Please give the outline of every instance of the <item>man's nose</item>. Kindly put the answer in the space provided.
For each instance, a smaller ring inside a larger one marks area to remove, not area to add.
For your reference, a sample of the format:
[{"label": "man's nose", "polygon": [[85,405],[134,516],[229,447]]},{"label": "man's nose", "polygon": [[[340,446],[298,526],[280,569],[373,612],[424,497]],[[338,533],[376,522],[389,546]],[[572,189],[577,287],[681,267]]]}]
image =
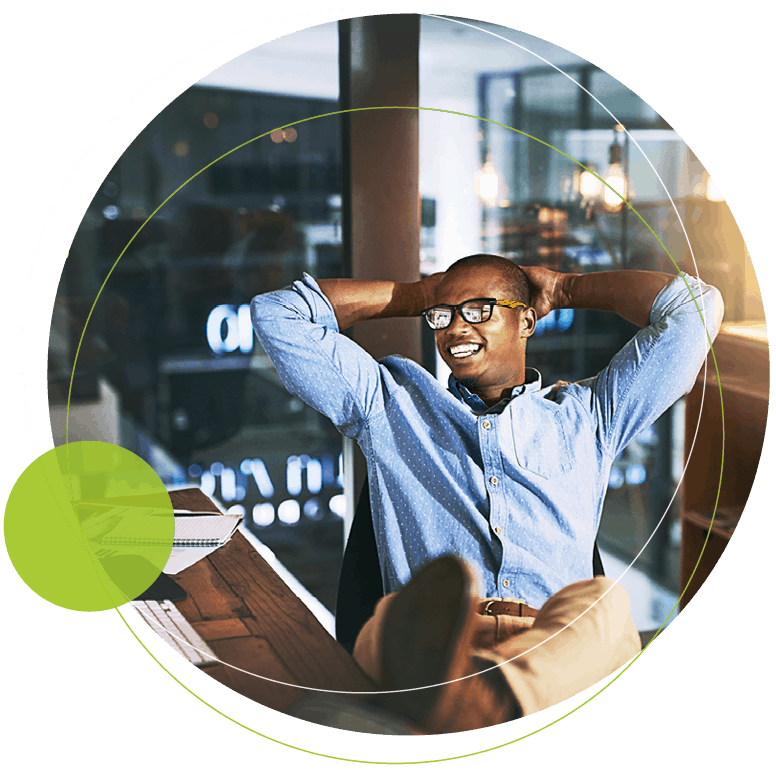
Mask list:
[{"label": "man's nose", "polygon": [[446,331],[450,334],[453,334],[457,329],[462,328],[469,328],[471,325],[464,318],[459,308],[454,313],[451,322]]}]

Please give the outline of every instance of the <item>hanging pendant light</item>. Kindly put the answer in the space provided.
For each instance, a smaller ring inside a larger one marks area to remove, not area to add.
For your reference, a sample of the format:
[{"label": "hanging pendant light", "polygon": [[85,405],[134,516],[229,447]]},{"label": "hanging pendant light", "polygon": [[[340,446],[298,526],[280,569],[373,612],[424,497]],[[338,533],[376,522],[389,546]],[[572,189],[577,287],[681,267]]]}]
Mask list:
[{"label": "hanging pendant light", "polygon": [[483,166],[478,173],[475,182],[475,189],[477,194],[486,205],[493,206],[499,197],[505,198],[506,188],[502,178],[493,165],[491,155],[489,154]]},{"label": "hanging pendant light", "polygon": [[597,175],[597,169],[594,164],[584,161],[583,164],[586,168],[579,173],[574,174],[577,178],[577,190],[583,201],[588,201],[600,197],[602,184]]},{"label": "hanging pendant light", "polygon": [[622,150],[620,145],[615,138],[609,149],[609,169],[605,178],[606,186],[604,186],[604,204],[611,210],[617,210],[623,205],[626,189],[626,181],[624,172],[622,166]]}]

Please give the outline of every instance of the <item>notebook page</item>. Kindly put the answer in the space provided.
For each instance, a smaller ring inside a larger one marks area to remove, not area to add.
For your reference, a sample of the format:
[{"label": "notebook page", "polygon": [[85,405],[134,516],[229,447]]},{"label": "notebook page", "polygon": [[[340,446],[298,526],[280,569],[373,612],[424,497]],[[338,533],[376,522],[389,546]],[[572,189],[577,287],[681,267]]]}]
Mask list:
[{"label": "notebook page", "polygon": [[197,515],[175,516],[175,542],[210,540],[223,544],[227,541],[241,521],[242,517],[238,515],[213,515],[203,514]]}]

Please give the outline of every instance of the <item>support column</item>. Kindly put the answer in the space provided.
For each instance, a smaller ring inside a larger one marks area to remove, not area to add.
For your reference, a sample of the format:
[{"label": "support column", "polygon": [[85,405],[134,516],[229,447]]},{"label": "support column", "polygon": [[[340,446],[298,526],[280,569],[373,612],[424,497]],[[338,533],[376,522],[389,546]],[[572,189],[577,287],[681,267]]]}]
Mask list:
[{"label": "support column", "polygon": [[[419,133],[417,109],[378,109],[342,115],[343,167],[343,247],[351,278],[412,282],[420,279]],[[388,15],[344,20],[339,23],[340,69],[340,109],[375,107],[418,107],[420,17],[416,15]],[[358,324],[351,330],[352,338],[376,359],[397,353],[421,363],[422,358],[420,318],[407,319],[382,319]],[[366,463],[355,442],[346,442],[346,491],[348,502],[344,531],[347,538],[358,498],[366,476]]]},{"label": "support column", "polygon": [[[381,279],[411,282],[420,278],[420,203],[418,187],[419,163],[418,113],[416,109],[387,109],[350,113],[343,117],[343,168],[345,187],[343,233],[345,254],[350,256],[352,278]],[[373,107],[418,107],[418,58],[420,17],[416,15],[388,15],[340,21],[340,84],[342,109]],[[357,325],[353,331],[353,338],[377,359],[396,353],[421,361],[420,319],[383,319]]]}]

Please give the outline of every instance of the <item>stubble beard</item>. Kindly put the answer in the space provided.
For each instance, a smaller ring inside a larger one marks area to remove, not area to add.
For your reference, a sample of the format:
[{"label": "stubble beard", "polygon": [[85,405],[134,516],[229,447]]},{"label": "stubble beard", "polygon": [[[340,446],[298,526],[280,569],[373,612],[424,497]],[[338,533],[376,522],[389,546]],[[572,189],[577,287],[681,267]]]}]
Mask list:
[{"label": "stubble beard", "polygon": [[476,393],[479,386],[479,378],[475,376],[463,376],[455,378],[459,384],[463,385],[468,390],[472,393]]}]

